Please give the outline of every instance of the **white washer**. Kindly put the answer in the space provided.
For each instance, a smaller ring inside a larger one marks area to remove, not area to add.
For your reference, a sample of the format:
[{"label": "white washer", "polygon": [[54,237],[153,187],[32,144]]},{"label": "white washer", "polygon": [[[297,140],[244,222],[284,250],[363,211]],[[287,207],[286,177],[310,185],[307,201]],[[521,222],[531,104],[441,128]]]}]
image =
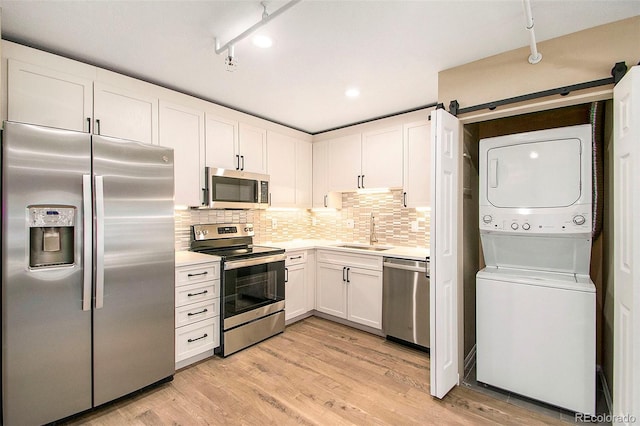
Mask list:
[{"label": "white washer", "polygon": [[477,274],[477,380],[501,388],[560,407],[586,414],[595,414],[595,288],[588,276],[488,267]]},{"label": "white washer", "polygon": [[592,220],[591,125],[581,125],[484,139],[480,141],[480,180],[479,225],[486,268],[477,274],[476,292],[477,362],[477,380],[501,388],[560,407],[588,414],[595,414],[595,288],[589,277]]}]

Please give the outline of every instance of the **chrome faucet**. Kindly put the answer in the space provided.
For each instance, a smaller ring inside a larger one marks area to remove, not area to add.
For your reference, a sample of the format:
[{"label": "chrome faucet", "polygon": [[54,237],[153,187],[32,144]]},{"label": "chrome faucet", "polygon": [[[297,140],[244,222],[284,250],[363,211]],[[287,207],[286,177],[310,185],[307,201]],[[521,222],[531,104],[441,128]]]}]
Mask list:
[{"label": "chrome faucet", "polygon": [[375,216],[373,212],[371,213],[370,224],[370,245],[372,245],[378,241],[375,230]]}]

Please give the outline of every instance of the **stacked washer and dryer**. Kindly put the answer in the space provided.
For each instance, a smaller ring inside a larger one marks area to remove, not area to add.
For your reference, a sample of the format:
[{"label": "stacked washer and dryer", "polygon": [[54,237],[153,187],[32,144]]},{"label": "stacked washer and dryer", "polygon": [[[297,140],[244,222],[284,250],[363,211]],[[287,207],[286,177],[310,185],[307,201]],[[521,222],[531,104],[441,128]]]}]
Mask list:
[{"label": "stacked washer and dryer", "polygon": [[596,375],[595,356],[596,298],[595,287],[589,276],[592,235],[592,184],[591,125],[574,126],[484,139],[480,141],[480,192],[479,221],[482,246],[486,267],[476,274],[477,381],[576,412],[595,415],[595,391]]}]

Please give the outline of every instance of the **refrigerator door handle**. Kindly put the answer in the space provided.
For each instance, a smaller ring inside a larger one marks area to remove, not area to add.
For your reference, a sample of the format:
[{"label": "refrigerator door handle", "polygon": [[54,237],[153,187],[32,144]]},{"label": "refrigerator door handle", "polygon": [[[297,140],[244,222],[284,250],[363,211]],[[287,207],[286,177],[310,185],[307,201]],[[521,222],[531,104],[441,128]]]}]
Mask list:
[{"label": "refrigerator door handle", "polygon": [[99,309],[103,307],[104,295],[104,211],[104,199],[103,176],[95,176],[95,183],[96,215],[96,276],[95,299],[95,308]]},{"label": "refrigerator door handle", "polygon": [[82,302],[82,310],[87,311],[91,310],[92,274],[93,269],[92,266],[92,203],[91,188],[92,184],[91,179],[91,175],[83,175],[83,262],[83,279]]}]

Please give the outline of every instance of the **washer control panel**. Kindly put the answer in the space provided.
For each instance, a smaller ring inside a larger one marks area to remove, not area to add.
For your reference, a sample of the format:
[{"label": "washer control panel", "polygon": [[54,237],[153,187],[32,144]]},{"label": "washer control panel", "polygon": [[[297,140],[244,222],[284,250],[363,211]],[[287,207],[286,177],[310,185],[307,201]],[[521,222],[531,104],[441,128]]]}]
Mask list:
[{"label": "washer control panel", "polygon": [[577,210],[569,214],[547,213],[538,209],[534,212],[530,212],[525,209],[515,209],[510,212],[506,212],[498,211],[494,208],[487,208],[481,206],[479,214],[479,226],[481,231],[484,230],[500,231],[523,234],[562,233],[582,233],[591,231],[592,223],[591,212],[587,210]]}]

